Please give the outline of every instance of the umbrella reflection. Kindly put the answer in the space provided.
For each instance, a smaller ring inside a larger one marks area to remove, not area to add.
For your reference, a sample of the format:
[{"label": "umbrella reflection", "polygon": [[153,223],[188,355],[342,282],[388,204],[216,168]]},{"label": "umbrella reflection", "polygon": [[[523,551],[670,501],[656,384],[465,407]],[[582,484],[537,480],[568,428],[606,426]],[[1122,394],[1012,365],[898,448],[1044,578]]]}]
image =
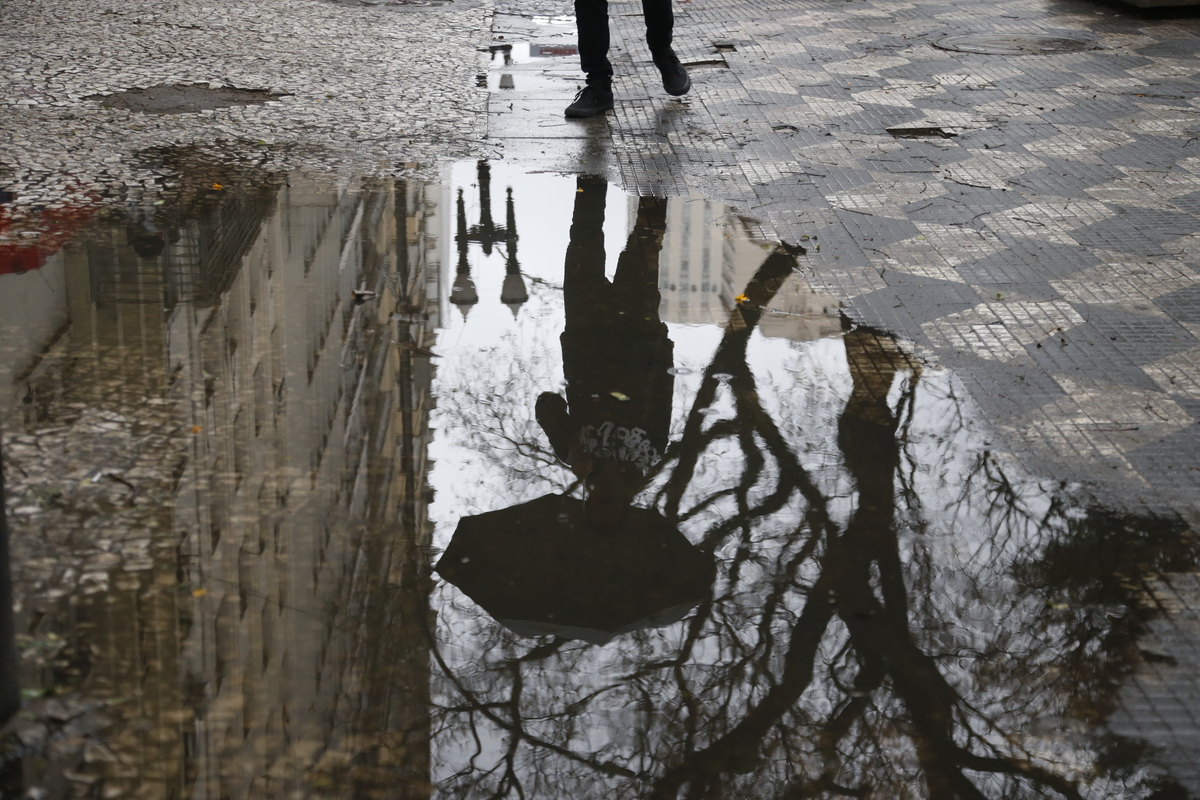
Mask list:
[{"label": "umbrella reflection", "polygon": [[554,635],[603,645],[620,633],[676,622],[708,596],[714,573],[714,560],[694,547],[655,510],[633,508],[620,529],[601,529],[587,521],[582,502],[569,496],[551,495],[524,504],[463,519],[436,569],[499,621],[521,636]]}]

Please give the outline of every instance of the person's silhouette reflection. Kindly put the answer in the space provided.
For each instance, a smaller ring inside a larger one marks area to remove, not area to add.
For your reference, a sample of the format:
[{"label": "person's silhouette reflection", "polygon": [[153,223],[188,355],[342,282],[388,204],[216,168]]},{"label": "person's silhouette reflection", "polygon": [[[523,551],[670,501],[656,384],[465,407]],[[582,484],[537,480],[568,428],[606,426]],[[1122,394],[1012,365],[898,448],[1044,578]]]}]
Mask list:
[{"label": "person's silhouette reflection", "polygon": [[666,223],[666,199],[639,198],[636,221],[611,282],[606,278],[603,230],[607,184],[601,177],[581,176],[578,181],[564,276],[566,326],[561,338],[567,398],[548,392],[539,396],[535,413],[556,454],[585,483],[587,516],[597,527],[610,528],[622,523],[648,469],[660,459],[667,443],[673,387],[673,345],[659,316],[658,265]]}]

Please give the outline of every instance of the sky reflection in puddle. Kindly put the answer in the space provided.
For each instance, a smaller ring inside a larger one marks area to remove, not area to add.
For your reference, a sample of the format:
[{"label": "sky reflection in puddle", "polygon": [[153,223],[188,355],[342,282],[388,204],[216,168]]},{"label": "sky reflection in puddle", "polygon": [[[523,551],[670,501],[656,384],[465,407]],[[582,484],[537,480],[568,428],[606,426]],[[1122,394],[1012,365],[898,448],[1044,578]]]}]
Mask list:
[{"label": "sky reflection in puddle", "polygon": [[[754,223],[704,199],[630,198],[601,180],[456,164],[445,183],[320,181],[195,170],[163,205],[135,200],[26,272],[0,270],[0,383],[24,686],[55,690],[28,703],[9,785],[55,785],[110,797],[707,797],[1142,797],[1163,781],[1137,745],[1102,733],[1150,612],[1139,599],[1143,574],[1195,564],[1193,546],[1174,522],[1109,512],[995,454],[950,374],[924,365],[885,333],[845,326],[833,300],[804,284],[798,251],[754,238]],[[484,530],[483,545],[450,544],[462,526]],[[479,569],[444,581],[444,557]],[[662,591],[656,573],[687,583],[677,593]],[[488,555],[489,536],[512,541]]]}]

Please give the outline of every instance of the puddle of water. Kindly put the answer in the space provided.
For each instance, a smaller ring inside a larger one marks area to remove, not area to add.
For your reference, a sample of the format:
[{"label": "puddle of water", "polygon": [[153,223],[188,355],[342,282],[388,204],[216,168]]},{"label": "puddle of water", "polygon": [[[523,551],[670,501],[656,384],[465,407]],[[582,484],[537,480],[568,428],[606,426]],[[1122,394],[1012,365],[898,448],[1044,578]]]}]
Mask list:
[{"label": "puddle of water", "polygon": [[982,33],[946,37],[934,42],[934,46],[943,49],[967,53],[1015,56],[1026,55],[1043,55],[1075,52],[1098,49],[1098,43],[1085,39],[1056,36],[1034,33]]},{"label": "puddle of water", "polygon": [[544,26],[559,27],[574,27],[576,20],[575,15],[533,15],[530,20],[535,24]]},{"label": "puddle of water", "polygon": [[491,71],[486,75],[486,88],[495,92],[502,92],[520,91],[526,93],[534,92],[538,90],[564,92],[571,84],[562,77],[558,77],[526,71],[499,72]]},{"label": "puddle of water", "polygon": [[577,45],[571,42],[551,43],[514,42],[494,45],[488,48],[491,54],[489,73],[480,76],[481,85],[494,92],[547,90],[561,94],[567,90],[568,82],[576,78],[577,68],[563,69],[578,52]]},{"label": "puddle of water", "polygon": [[1109,511],[996,455],[951,375],[923,364],[887,334],[844,325],[835,300],[804,283],[797,249],[754,238],[749,222],[704,199],[633,198],[595,178],[516,172],[502,164],[457,164],[440,184],[197,172],[166,193],[134,198],[68,239],[42,230],[37,270],[0,270],[0,377],[22,684],[30,698],[3,749],[10,785],[108,797],[771,797],[789,795],[1139,797],[1163,785],[1146,750],[1097,734],[1136,658],[1133,642],[1150,614],[1136,588],[1141,574],[1195,565],[1194,545],[1176,522]]},{"label": "puddle of water", "polygon": [[491,69],[496,70],[508,66],[551,63],[547,59],[565,59],[578,55],[578,46],[573,43],[546,43],[514,42],[510,44],[491,46]]}]

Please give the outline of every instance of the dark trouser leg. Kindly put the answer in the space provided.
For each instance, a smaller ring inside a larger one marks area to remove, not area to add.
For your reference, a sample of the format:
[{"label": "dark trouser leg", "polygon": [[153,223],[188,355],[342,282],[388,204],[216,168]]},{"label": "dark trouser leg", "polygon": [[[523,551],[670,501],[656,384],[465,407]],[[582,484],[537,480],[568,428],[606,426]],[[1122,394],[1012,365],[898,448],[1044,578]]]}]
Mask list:
[{"label": "dark trouser leg", "polygon": [[601,176],[581,175],[577,177],[577,190],[574,200],[574,209],[564,268],[564,295],[567,331],[595,327],[597,317],[611,316],[612,288],[605,276],[605,248],[603,228],[608,184]]},{"label": "dark trouser leg", "polygon": [[646,27],[646,41],[652,54],[657,62],[660,54],[664,55],[671,51],[673,24],[673,13],[671,4],[672,0],[642,0],[642,4]]},{"label": "dark trouser leg", "polygon": [[608,0],[575,0],[574,6],[576,15],[581,67],[587,78],[587,83],[607,86],[611,83],[613,68],[607,57],[609,47]]},{"label": "dark trouser leg", "polygon": [[642,197],[638,201],[638,211],[634,227],[619,258],[613,284],[625,310],[632,318],[630,326],[636,328],[654,328],[660,324],[659,309],[661,296],[658,288],[659,264],[666,224],[667,199]]}]

